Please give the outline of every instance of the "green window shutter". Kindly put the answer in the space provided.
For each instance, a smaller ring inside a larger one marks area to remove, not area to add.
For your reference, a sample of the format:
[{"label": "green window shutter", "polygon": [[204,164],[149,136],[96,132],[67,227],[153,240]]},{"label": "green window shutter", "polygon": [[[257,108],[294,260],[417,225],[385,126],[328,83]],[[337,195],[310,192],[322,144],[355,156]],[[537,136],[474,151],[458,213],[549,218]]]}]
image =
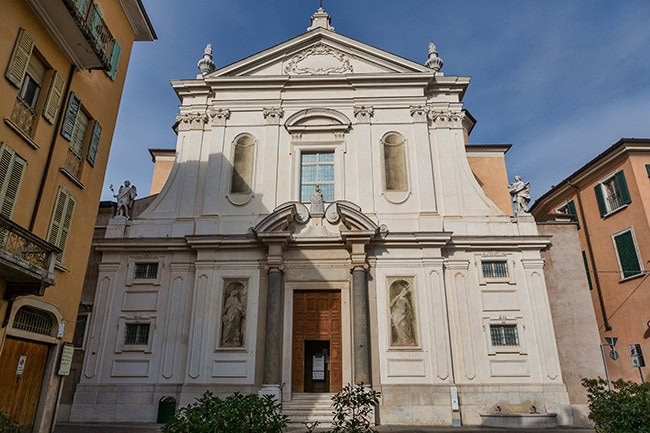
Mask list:
[{"label": "green window shutter", "polygon": [[[64,190],[60,188],[53,212],[48,235],[47,241],[57,246],[63,250],[65,246],[71,223],[74,206],[76,202],[75,199]],[[62,262],[63,252],[61,252],[57,257],[57,262]]]},{"label": "green window shutter", "polygon": [[625,204],[631,204],[631,199],[629,191],[623,171],[621,170],[615,174],[616,181],[621,197],[622,202]]},{"label": "green window shutter", "polygon": [[79,14],[80,17],[85,19],[88,9],[89,4],[89,0],[75,0],[75,5]]},{"label": "green window shutter", "polygon": [[121,48],[116,38],[114,41],[110,62],[110,70],[108,74],[111,79],[114,80],[116,79],[117,69],[121,52]]},{"label": "green window shutter", "polygon": [[43,112],[43,116],[50,124],[54,124],[62,99],[65,83],[63,78],[57,71],[53,71],[53,74],[45,105]]},{"label": "green window shutter", "polygon": [[577,229],[580,229],[579,219],[578,217],[577,210],[575,204],[573,200],[570,200],[567,204],[567,209],[569,214],[574,216],[576,221]]},{"label": "green window shutter", "polygon": [[646,164],[645,166],[646,170],[647,173],[650,178],[650,164]]},{"label": "green window shutter", "polygon": [[585,251],[582,251],[582,256],[587,279],[589,288],[591,290],[593,289],[592,284],[587,257]]},{"label": "green window shutter", "polygon": [[603,194],[602,188],[602,184],[600,183],[595,186],[595,193],[597,201],[600,214],[601,218],[602,217],[607,214],[607,209]]},{"label": "green window shutter", "polygon": [[29,63],[30,58],[34,47],[34,42],[24,29],[21,28],[18,34],[17,38],[6,72],[6,76],[9,81],[17,87],[20,88]]},{"label": "green window shutter", "polygon": [[0,148],[0,214],[8,218],[12,218],[16,200],[27,164],[25,160],[16,155],[14,151],[3,144]]},{"label": "green window shutter", "polygon": [[68,106],[65,118],[62,127],[61,131],[61,135],[68,140],[71,140],[77,116],[81,105],[80,100],[75,94],[71,92],[69,97]]},{"label": "green window shutter", "polygon": [[89,147],[87,155],[87,160],[91,166],[95,167],[94,166],[98,149],[100,139],[102,130],[101,126],[98,121],[93,121],[93,127]]},{"label": "green window shutter", "polygon": [[96,38],[94,39],[99,39],[101,35],[99,29],[100,24],[101,26],[101,20],[102,14],[101,10],[97,4],[98,3],[93,3],[89,19],[90,30],[91,34]]},{"label": "green window shutter", "polygon": [[627,231],[619,235],[615,236],[615,242],[618,253],[621,268],[624,278],[636,275],[641,273],[640,265],[631,231]]}]

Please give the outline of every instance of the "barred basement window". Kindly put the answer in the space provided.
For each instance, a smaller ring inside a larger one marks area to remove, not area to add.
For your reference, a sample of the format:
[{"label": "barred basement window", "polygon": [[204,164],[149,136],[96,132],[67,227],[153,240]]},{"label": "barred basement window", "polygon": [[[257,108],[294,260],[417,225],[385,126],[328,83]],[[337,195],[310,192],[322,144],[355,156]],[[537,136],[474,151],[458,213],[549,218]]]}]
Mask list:
[{"label": "barred basement window", "polygon": [[158,263],[136,263],[134,271],[134,279],[153,279],[157,278],[158,270]]},{"label": "barred basement window", "polygon": [[508,278],[508,267],[506,261],[481,261],[483,277],[486,278]]},{"label": "barred basement window", "polygon": [[492,346],[519,346],[517,327],[516,325],[490,325],[490,330]]},{"label": "barred basement window", "polygon": [[21,330],[49,336],[53,336],[53,323],[52,318],[49,313],[39,309],[27,306],[22,306],[16,313],[13,324],[13,328]]},{"label": "barred basement window", "polygon": [[150,323],[144,324],[126,324],[125,332],[124,345],[147,345],[149,341]]}]

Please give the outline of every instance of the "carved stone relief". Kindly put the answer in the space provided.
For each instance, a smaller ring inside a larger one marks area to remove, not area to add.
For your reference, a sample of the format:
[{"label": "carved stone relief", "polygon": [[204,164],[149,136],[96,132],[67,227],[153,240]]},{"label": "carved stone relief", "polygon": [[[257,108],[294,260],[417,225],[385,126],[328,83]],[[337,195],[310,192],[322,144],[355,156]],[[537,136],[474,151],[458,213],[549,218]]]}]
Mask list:
[{"label": "carved stone relief", "polygon": [[190,112],[186,113],[181,113],[176,116],[176,123],[178,130],[185,131],[190,130],[203,129],[207,123],[209,119],[208,114],[203,112]]},{"label": "carved stone relief", "polygon": [[284,71],[288,75],[318,75],[341,74],[353,72],[353,67],[347,55],[321,43],[313,46],[293,56],[286,65]]},{"label": "carved stone relief", "polygon": [[212,120],[212,125],[217,126],[223,126],[230,117],[231,113],[230,109],[225,108],[221,108],[215,109],[211,108],[208,112],[209,115]]},{"label": "carved stone relief", "polygon": [[244,341],[246,317],[247,293],[247,280],[239,280],[226,279],[224,282],[223,305],[221,318],[222,328],[220,343],[220,347],[244,347]]},{"label": "carved stone relief", "polygon": [[284,116],[284,110],[280,107],[264,107],[263,110],[263,116],[266,121],[266,124],[279,124],[280,119]]},{"label": "carved stone relief", "polygon": [[374,108],[371,106],[354,106],[354,115],[358,123],[370,123],[370,119],[374,114]]},{"label": "carved stone relief", "polygon": [[416,323],[414,304],[414,290],[413,279],[409,278],[396,278],[389,284],[389,310],[391,326],[391,346],[398,347],[408,347],[417,346]]}]

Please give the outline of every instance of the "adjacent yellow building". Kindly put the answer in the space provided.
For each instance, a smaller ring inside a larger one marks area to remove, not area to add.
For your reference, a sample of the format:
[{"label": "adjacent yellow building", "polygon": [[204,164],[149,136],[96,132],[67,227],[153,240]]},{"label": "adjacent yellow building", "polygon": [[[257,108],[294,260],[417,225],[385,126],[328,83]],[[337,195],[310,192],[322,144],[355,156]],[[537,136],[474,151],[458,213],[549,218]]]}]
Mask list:
[{"label": "adjacent yellow building", "polygon": [[647,359],[650,355],[650,285],[647,272],[650,250],[647,240],[650,236],[650,139],[633,139],[623,138],[572,174],[539,198],[531,211],[538,221],[553,219],[555,214],[571,214],[577,223],[584,265],[588,275],[594,308],[603,345],[607,337],[617,337],[616,349],[620,356],[618,360],[610,359],[610,346],[603,347],[611,379],[642,380],[641,374],[646,374],[640,359],[637,355],[639,346]]},{"label": "adjacent yellow building", "polygon": [[154,41],[156,35],[140,0],[4,0],[0,22],[0,62],[3,73],[0,83],[0,410],[36,432],[50,431],[58,396],[67,370],[79,302],[101,189],[133,41]]}]

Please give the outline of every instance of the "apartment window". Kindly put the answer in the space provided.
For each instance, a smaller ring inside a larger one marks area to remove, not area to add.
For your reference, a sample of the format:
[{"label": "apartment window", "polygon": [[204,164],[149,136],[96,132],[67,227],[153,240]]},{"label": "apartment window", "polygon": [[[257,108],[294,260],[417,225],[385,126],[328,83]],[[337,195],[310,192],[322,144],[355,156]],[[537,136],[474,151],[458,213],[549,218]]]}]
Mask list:
[{"label": "apartment window", "polygon": [[300,201],[304,203],[310,202],[312,195],[315,191],[316,185],[320,185],[320,189],[325,202],[334,202],[334,152],[310,152],[301,154]]},{"label": "apartment window", "polygon": [[0,143],[0,214],[8,218],[12,218],[15,205],[22,180],[27,166],[27,162],[21,158],[9,147],[4,144]]},{"label": "apartment window", "polygon": [[490,333],[492,346],[499,347],[508,347],[519,346],[518,333],[517,329],[517,325],[513,324],[508,324],[506,325],[490,325]]},{"label": "apartment window", "polygon": [[573,216],[574,220],[576,223],[578,229],[580,229],[580,225],[579,224],[577,211],[574,200],[569,200],[565,205],[557,209],[557,212],[560,213]]},{"label": "apartment window", "polygon": [[91,118],[83,106],[80,99],[73,93],[70,93],[67,110],[60,134],[69,141],[69,151],[66,159],[65,166],[66,171],[79,180],[83,166],[84,150],[86,159],[91,166],[94,166],[95,162],[102,130],[101,125],[96,121]]},{"label": "apartment window", "polygon": [[619,171],[612,176],[604,180],[595,186],[595,192],[601,217],[603,217],[626,205],[631,203],[631,199],[623,171]]},{"label": "apartment window", "polygon": [[386,191],[408,191],[407,170],[406,161],[405,140],[400,134],[394,133],[389,133],[382,139],[384,162],[384,185]]},{"label": "apartment window", "polygon": [[640,259],[636,243],[631,228],[613,236],[622,279],[628,278],[643,274],[643,270]]},{"label": "apartment window", "polygon": [[482,261],[481,263],[482,273],[484,278],[509,278],[507,261],[503,260],[504,261]]},{"label": "apartment window", "polygon": [[148,345],[149,343],[150,324],[148,323],[140,324],[142,323],[128,323],[125,325],[124,344],[126,346],[141,346]]},{"label": "apartment window", "polygon": [[154,263],[135,263],[134,272],[134,279],[156,279],[158,274],[158,263],[156,262]]},{"label": "apartment window", "polygon": [[47,241],[63,250],[57,256],[57,262],[62,264],[63,255],[72,220],[73,213],[76,202],[75,198],[69,193],[65,189],[61,188],[58,193],[53,212],[48,233]]},{"label": "apartment window", "polygon": [[253,168],[255,145],[255,139],[249,135],[243,135],[236,140],[234,144],[233,159],[233,168],[231,182],[231,193],[238,194],[249,194],[252,192]]},{"label": "apartment window", "polygon": [[55,322],[49,312],[30,306],[23,306],[16,312],[12,327],[15,329],[31,332],[43,335],[52,336],[55,334]]}]

